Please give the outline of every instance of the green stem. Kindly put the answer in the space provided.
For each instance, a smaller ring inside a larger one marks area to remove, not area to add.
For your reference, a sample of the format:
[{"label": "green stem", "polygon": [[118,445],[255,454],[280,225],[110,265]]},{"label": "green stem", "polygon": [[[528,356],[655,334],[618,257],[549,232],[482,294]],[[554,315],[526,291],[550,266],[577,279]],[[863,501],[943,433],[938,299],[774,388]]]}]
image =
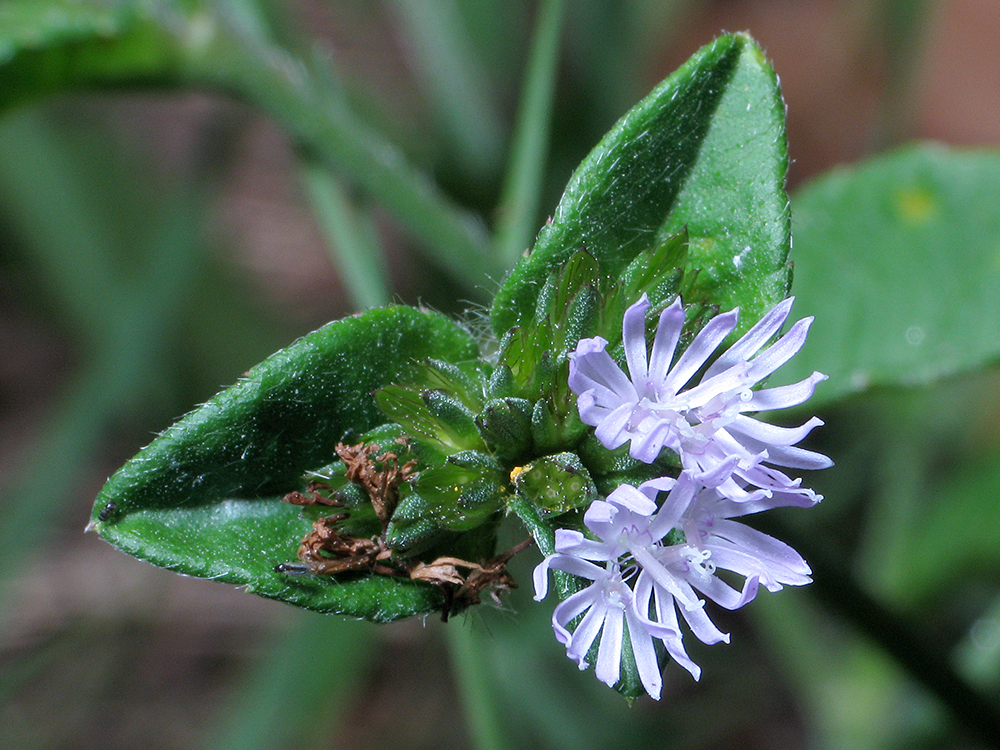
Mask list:
[{"label": "green stem", "polygon": [[449,643],[455,678],[465,711],[474,749],[479,750],[503,750],[505,745],[492,689],[492,681],[488,676],[485,661],[486,646],[467,623],[454,623],[449,629]]},{"label": "green stem", "polygon": [[563,8],[563,0],[546,0],[539,11],[536,29],[528,64],[526,78],[513,138],[513,144],[498,210],[498,223],[495,242],[498,256],[508,267],[513,265],[524,251],[529,248],[535,231],[549,142]]}]

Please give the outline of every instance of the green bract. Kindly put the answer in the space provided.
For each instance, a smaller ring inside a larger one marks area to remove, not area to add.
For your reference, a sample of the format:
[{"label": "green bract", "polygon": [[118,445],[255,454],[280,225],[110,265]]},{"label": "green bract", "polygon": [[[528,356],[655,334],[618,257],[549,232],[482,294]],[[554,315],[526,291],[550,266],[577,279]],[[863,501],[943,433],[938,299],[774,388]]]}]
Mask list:
[{"label": "green bract", "polygon": [[[269,358],[236,384],[175,424],[111,478],[96,501],[92,523],[103,538],[134,555],[179,572],[243,585],[256,593],[312,609],[384,621],[440,610],[445,616],[479,601],[479,594],[511,585],[496,538],[503,517],[515,514],[543,552],[551,552],[555,526],[579,528],[581,509],[625,480],[637,484],[673,467],[638,463],[623,451],[607,452],[580,419],[568,384],[569,354],[583,337],[603,336],[620,359],[622,313],[644,293],[651,299],[650,316],[682,295],[688,307],[688,336],[717,310],[742,307],[741,331],[786,294],[789,282],[788,200],[783,190],[786,161],[782,103],[774,74],[750,38],[733,34],[707,46],[624,117],[581,164],[531,254],[520,261],[501,286],[490,315],[496,340],[478,344],[463,328],[435,313],[401,307],[379,309],[328,325]],[[628,654],[619,688],[630,697],[643,692]],[[569,576],[556,581],[563,596],[575,589]]]}]

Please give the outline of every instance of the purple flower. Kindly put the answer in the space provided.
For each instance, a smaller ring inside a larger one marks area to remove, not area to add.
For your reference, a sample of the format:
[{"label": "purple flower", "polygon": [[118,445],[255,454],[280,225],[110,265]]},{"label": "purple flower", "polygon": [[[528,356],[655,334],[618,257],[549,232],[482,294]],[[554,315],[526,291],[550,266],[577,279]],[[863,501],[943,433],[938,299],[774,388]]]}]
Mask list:
[{"label": "purple flower", "polygon": [[770,591],[778,591],[785,585],[803,585],[811,582],[811,570],[803,558],[787,544],[732,519],[793,503],[787,495],[768,496],[764,490],[758,490],[742,502],[736,502],[718,492],[718,484],[731,473],[734,457],[710,474],[700,476],[697,484],[682,473],[678,483],[691,482],[695,487],[693,500],[688,504],[677,526],[684,532],[686,541],[699,550],[709,554],[712,562],[716,568],[732,571],[750,580],[757,580]]},{"label": "purple flower", "polygon": [[[651,632],[637,615],[633,605],[633,591],[627,579],[635,576],[634,565],[626,558],[624,568],[621,560],[635,543],[653,543],[651,524],[656,505],[644,491],[655,495],[659,486],[669,486],[674,480],[666,479],[643,484],[639,490],[624,484],[604,501],[594,501],[585,514],[584,523],[599,539],[595,541],[575,530],[557,529],[555,535],[556,552],[546,557],[535,569],[533,576],[537,602],[547,595],[549,568],[561,570],[591,581],[589,586],[571,595],[555,607],[552,620],[557,641],[567,646],[567,655],[584,670],[588,665],[586,657],[598,635],[601,635],[597,656],[596,677],[612,687],[619,680],[624,628],[626,624],[641,682],[650,696],[659,699],[662,681],[653,642],[653,636],[662,639],[671,653],[678,651],[686,659],[680,644],[681,631],[661,628]],[[573,631],[569,629],[570,623],[582,614],[582,618]]]},{"label": "purple flower", "polygon": [[595,428],[595,437],[610,450],[629,442],[632,457],[651,464],[665,447],[677,454],[684,469],[695,475],[709,473],[735,455],[738,459],[729,478],[718,485],[719,492],[735,501],[745,501],[753,495],[744,488],[747,484],[783,498],[780,503],[807,506],[821,498],[776,468],[817,469],[833,465],[828,457],[794,446],[822,421],[814,418],[797,428],[783,428],[761,422],[746,414],[790,407],[805,402],[825,375],[817,372],[796,384],[755,391],[751,389],[786,362],[803,346],[812,317],[797,321],[787,333],[767,348],[761,348],[781,329],[794,298],[783,300],[709,366],[697,385],[684,389],[737,324],[738,310],[716,316],[698,334],[676,362],[673,357],[684,323],[684,311],[679,298],[661,313],[651,351],[646,350],[645,317],[649,304],[645,293],[623,316],[623,341],[629,375],[625,374],[605,350],[609,342],[600,337],[581,340],[570,358],[569,386],[577,395],[581,421]]},{"label": "purple flower", "polygon": [[[741,537],[715,520],[725,514],[740,515],[742,507],[725,499],[717,508],[718,494],[704,495],[705,487],[685,472],[679,479],[660,478],[635,487],[623,483],[604,500],[593,501],[583,519],[594,540],[575,530],[557,529],[554,552],[534,570],[535,600],[546,597],[550,567],[587,579],[593,583],[558,604],[552,616],[557,639],[567,647],[567,654],[582,668],[588,667],[586,657],[599,634],[596,671],[598,678],[612,686],[619,680],[624,627],[626,623],[640,679],[650,696],[659,698],[662,682],[653,642],[660,639],[671,657],[698,678],[701,671],[684,650],[678,612],[696,637],[708,644],[729,640],[709,619],[699,593],[726,608],[736,609],[754,598],[760,578],[767,584],[808,582],[792,572],[797,564],[784,565],[788,551],[805,567],[800,558],[777,541],[748,529]],[[747,576],[742,590],[734,589],[714,575],[718,566]],[[672,545],[666,540],[673,530],[687,530],[692,536]],[[659,509],[654,499],[662,491],[670,491]],[[759,509],[757,497],[747,504],[749,512]],[[569,625],[583,615],[573,631]],[[719,549],[721,564],[713,559]],[[758,547],[764,556],[753,557]]]}]

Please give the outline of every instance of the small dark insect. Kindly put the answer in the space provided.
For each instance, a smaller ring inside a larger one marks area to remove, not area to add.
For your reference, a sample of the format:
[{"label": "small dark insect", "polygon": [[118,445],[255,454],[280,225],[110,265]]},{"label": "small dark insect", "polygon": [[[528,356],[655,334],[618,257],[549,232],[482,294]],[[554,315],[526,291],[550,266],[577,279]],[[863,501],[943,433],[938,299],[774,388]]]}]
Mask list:
[{"label": "small dark insect", "polygon": [[117,513],[118,507],[114,502],[110,502],[98,513],[98,520],[101,522],[107,522],[111,517]]},{"label": "small dark insect", "polygon": [[311,572],[310,567],[302,563],[280,563],[274,567],[275,573],[280,573],[294,575],[303,575]]}]

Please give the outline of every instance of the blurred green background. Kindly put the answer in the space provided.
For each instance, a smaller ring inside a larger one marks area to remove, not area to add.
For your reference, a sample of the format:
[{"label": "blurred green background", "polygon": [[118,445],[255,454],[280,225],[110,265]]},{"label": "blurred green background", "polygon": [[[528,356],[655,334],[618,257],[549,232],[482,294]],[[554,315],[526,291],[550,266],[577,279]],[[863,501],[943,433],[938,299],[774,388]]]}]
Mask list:
[{"label": "blurred green background", "polygon": [[[705,670],[700,684],[668,665],[663,699],[632,706],[569,662],[550,632],[551,603],[536,606],[522,587],[501,610],[482,607],[445,625],[433,620],[377,626],[303,612],[226,587],[151,568],[82,533],[94,497],[108,475],[168,424],[267,355],[327,321],[392,299],[455,313],[482,305],[556,203],[572,169],[620,116],[698,48],[723,31],[747,30],[764,46],[781,78],[788,107],[794,221],[796,188],[822,172],[916,138],[975,147],[1000,142],[1000,13],[994,3],[974,1],[772,0],[498,2],[494,0],[46,2],[8,0],[0,10],[0,748],[450,748],[454,747],[885,748],[1000,748],[1000,464],[1000,378],[994,367],[919,386],[876,387],[819,408],[826,425],[812,442],[838,465],[809,480],[827,499],[815,511],[782,514],[778,530],[814,563],[817,581],[718,619],[733,632],[733,645],[689,649]],[[534,560],[524,559],[514,575],[526,586]]]}]

